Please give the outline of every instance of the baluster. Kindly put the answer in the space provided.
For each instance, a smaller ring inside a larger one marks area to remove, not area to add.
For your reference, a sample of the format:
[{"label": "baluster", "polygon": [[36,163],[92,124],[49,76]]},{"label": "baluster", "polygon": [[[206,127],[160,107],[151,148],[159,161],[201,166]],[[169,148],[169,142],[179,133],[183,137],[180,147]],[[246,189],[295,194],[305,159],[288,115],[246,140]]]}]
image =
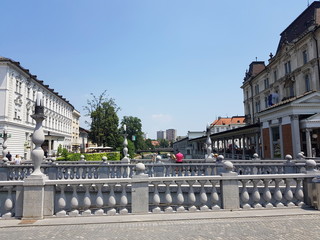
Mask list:
[{"label": "baluster", "polygon": [[69,177],[69,170],[71,170],[67,167],[65,168],[64,169],[63,179],[68,179]]},{"label": "baluster", "polygon": [[74,184],[73,186],[72,184],[73,192],[72,197],[70,202],[71,210],[69,213],[69,216],[79,216],[79,212],[78,207],[79,209],[79,203],[77,191],[78,184]]},{"label": "baluster", "polygon": [[104,204],[102,192],[102,188],[103,184],[96,184],[98,191],[96,198],[96,205],[98,209],[96,210],[94,214],[97,215],[104,215],[104,210],[102,208]]},{"label": "baluster", "polygon": [[116,204],[116,200],[114,190],[115,185],[113,182],[112,184],[108,184],[110,188],[110,192],[108,200],[108,207],[111,208],[107,211],[107,215],[115,215],[116,213],[116,209],[114,208]]},{"label": "baluster", "polygon": [[219,181],[210,180],[210,182],[212,185],[211,197],[213,206],[212,205],[212,210],[217,211],[215,210],[220,210],[219,201],[219,196],[216,189],[216,185],[218,182]]},{"label": "baluster", "polygon": [[81,173],[82,175],[82,168],[78,167],[76,167],[76,179],[80,179]]},{"label": "baluster", "polygon": [[204,176],[210,176],[210,167],[206,165],[205,167],[204,165]]},{"label": "baluster", "polygon": [[64,184],[59,185],[60,187],[60,195],[58,199],[58,203],[57,201],[58,206],[57,207],[60,211],[59,210],[56,214],[57,217],[62,217],[66,216],[66,212],[65,209],[66,205],[66,201],[65,192],[64,192],[66,185]]},{"label": "baluster", "polygon": [[2,215],[2,218],[7,219],[13,217],[14,215],[12,211],[13,207],[12,191],[13,187],[14,186],[9,186],[4,188],[7,189],[8,192],[7,197],[4,203],[4,208],[6,212],[6,213]]},{"label": "baluster", "polygon": [[196,198],[194,192],[193,186],[196,181],[192,180],[191,181],[187,181],[187,182],[189,185],[188,199],[189,205],[190,205],[188,209],[190,212],[194,212],[197,211],[196,205],[195,207],[194,204],[196,202]]},{"label": "baluster", "polygon": [[86,216],[90,216],[92,214],[90,209],[91,205],[91,201],[90,190],[89,192],[91,184],[84,184],[85,190],[85,195],[83,200],[83,204],[84,212],[83,210],[82,215]]},{"label": "baluster", "polygon": [[303,201],[304,199],[304,195],[302,187],[302,183],[303,179],[299,178],[297,178],[296,180],[295,178],[296,184],[295,197],[297,200],[297,201],[296,205],[301,207],[305,205]]},{"label": "baluster", "polygon": [[70,171],[69,176],[70,179],[74,179],[75,174],[74,170],[75,172],[75,167],[70,167]]},{"label": "baluster", "polygon": [[111,178],[115,178],[115,166],[111,166],[113,167],[110,167],[110,169],[111,175],[110,173],[111,177]]},{"label": "baluster", "polygon": [[84,167],[83,170],[81,178],[83,179],[87,179],[88,172],[89,168],[88,167]]},{"label": "baluster", "polygon": [[153,202],[153,203],[155,206],[152,210],[153,213],[161,213],[161,208],[159,207],[160,203],[160,196],[158,190],[158,184],[159,186],[160,182],[154,182],[152,183],[154,186]]},{"label": "baluster", "polygon": [[251,207],[248,203],[250,199],[249,194],[247,190],[246,184],[248,183],[248,180],[241,180],[242,186],[241,198],[242,202],[242,208],[245,209],[250,209]]},{"label": "baluster", "polygon": [[191,166],[190,169],[191,173],[191,176],[195,176],[196,174],[196,166]]},{"label": "baluster", "polygon": [[108,166],[105,166],[106,170],[106,174],[107,178],[110,178],[110,166],[106,165]]},{"label": "baluster", "polygon": [[281,179],[275,179],[275,186],[274,199],[276,200],[275,207],[282,208],[280,207],[284,207],[283,203],[281,203],[282,197],[282,193],[279,186],[281,181],[283,180]]},{"label": "baluster", "polygon": [[115,169],[115,174],[116,178],[121,178],[122,174],[124,170],[123,171],[123,166],[116,166]]},{"label": "baluster", "polygon": [[184,182],[185,181],[176,181],[177,187],[178,185],[177,196],[177,204],[178,206],[176,210],[178,212],[185,212],[185,207],[183,206],[184,200],[184,198],[181,186]]},{"label": "baluster", "polygon": [[121,207],[119,213],[122,215],[128,214],[128,212],[129,212],[127,208],[128,202],[128,200],[126,190],[127,183],[121,183],[122,191],[120,201],[120,205]]},{"label": "baluster", "polygon": [[165,209],[165,212],[173,212],[173,208],[170,206],[172,203],[172,196],[170,190],[170,185],[172,182],[170,181],[166,181],[168,182],[164,182],[164,183],[166,186],[165,198],[165,202],[167,206]]},{"label": "baluster", "polygon": [[94,179],[98,179],[99,177],[99,166],[97,169],[95,166],[94,170],[94,174],[93,175]]},{"label": "baluster", "polygon": [[271,202],[272,196],[269,188],[269,184],[270,180],[269,179],[265,179],[263,180],[264,184],[263,198],[265,201],[264,207],[267,208],[273,208],[273,206]]},{"label": "baluster", "polygon": [[294,207],[295,205],[292,201],[293,197],[293,193],[291,189],[290,184],[292,181],[292,179],[285,179],[286,186],[284,194],[284,196],[287,201],[286,206],[289,207]]},{"label": "baluster", "polygon": [[87,177],[88,179],[92,179],[92,174],[93,176],[92,169],[93,171],[92,167],[88,167],[87,170]]},{"label": "baluster", "polygon": [[207,180],[200,180],[199,182],[201,186],[200,195],[200,201],[202,204],[202,206],[200,208],[201,211],[209,211],[209,207],[206,205],[208,201],[207,193],[206,193],[204,185],[207,183]]},{"label": "baluster", "polygon": [[85,170],[83,167],[80,167],[79,170],[79,179],[81,179],[84,174]]},{"label": "baluster", "polygon": [[257,185],[259,184],[260,180],[254,180],[252,181],[254,186],[253,188],[252,197],[253,203],[254,201],[253,206],[255,208],[262,208],[261,204],[259,203],[260,201],[260,195]]},{"label": "baluster", "polygon": [[164,172],[165,170],[165,177],[171,176],[170,175],[169,168],[171,167],[166,165],[163,167],[165,167]]}]

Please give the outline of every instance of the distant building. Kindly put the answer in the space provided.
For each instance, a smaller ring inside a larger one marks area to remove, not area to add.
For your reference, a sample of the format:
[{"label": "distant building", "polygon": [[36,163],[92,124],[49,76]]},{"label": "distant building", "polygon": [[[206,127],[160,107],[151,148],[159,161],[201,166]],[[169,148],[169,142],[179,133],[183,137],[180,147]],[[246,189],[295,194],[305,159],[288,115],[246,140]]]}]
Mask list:
[{"label": "distant building", "polygon": [[241,116],[233,116],[235,117],[228,118],[218,117],[218,119],[214,121],[211,125],[211,134],[217,133],[245,126],[245,117]]},{"label": "distant building", "polygon": [[166,132],[164,131],[157,131],[157,140],[159,140],[166,139]]},{"label": "distant building", "polygon": [[177,133],[176,129],[167,129],[166,132],[166,140],[171,141],[171,142],[175,141],[177,137]]}]

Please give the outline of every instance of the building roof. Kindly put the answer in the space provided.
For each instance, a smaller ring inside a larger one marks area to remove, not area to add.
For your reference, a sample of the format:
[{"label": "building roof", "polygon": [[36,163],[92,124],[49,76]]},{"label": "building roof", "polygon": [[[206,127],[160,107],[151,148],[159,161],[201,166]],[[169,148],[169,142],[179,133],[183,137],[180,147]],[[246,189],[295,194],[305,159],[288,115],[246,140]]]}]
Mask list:
[{"label": "building roof", "polygon": [[283,44],[292,42],[296,39],[303,36],[308,32],[310,31],[309,27],[316,25],[318,26],[320,22],[320,3],[319,1],[315,1],[298,16],[280,35],[281,37],[278,45],[277,52],[278,53],[281,48]]},{"label": "building roof", "polygon": [[216,125],[224,125],[241,124],[245,124],[245,117],[241,116],[233,116],[235,117],[227,118],[222,118],[220,117],[211,124],[212,127]]},{"label": "building roof", "polygon": [[43,80],[39,80],[37,79],[37,75],[34,75],[30,73],[29,69],[27,69],[21,66],[20,63],[20,62],[15,61],[9,58],[4,57],[0,56],[0,63],[3,62],[8,62],[14,65],[24,72],[26,74],[31,78],[41,85],[46,89],[51,92],[58,97],[64,101],[68,104],[74,109],[74,106],[65,98],[53,89],[48,86],[50,85],[45,85]]}]

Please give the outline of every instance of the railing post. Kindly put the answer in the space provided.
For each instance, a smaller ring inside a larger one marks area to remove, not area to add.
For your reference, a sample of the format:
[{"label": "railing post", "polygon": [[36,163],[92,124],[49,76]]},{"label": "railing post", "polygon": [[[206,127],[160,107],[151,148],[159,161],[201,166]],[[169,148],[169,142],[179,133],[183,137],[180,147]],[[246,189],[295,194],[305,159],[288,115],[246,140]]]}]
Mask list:
[{"label": "railing post", "polygon": [[155,163],[153,168],[154,170],[154,176],[157,177],[163,177],[164,175],[164,164],[161,160],[161,156],[158,155],[156,158],[156,163]]},{"label": "railing post", "polygon": [[[238,209],[240,208],[239,191],[239,186],[238,181],[236,178],[235,180],[231,179],[222,179],[221,182],[222,208],[225,209],[233,210]],[[228,161],[224,161],[223,165],[225,172],[220,174],[223,177],[237,176],[237,173],[232,171],[233,170],[233,166],[232,162]]]},{"label": "railing post", "polygon": [[295,163],[290,160],[292,160],[292,156],[288,154],[288,155],[285,156],[285,157],[287,161],[283,164],[285,164],[284,168],[285,172],[285,174],[293,173],[297,173],[295,171],[296,167],[295,169]]},{"label": "railing post", "polygon": [[[312,181],[313,178],[309,177],[305,177],[303,181],[304,196],[304,200],[305,204],[310,206],[314,206],[315,189],[315,185]],[[315,172],[319,172],[315,169],[316,165],[316,162],[313,160],[307,160],[306,163],[306,175],[311,174],[315,175],[314,174]]]},{"label": "railing post", "polygon": [[0,181],[7,181],[9,176],[8,177],[9,173],[9,163],[5,162],[1,164],[0,169]]},{"label": "railing post", "polygon": [[132,194],[131,192],[132,200],[132,213],[135,213],[144,214],[149,212],[149,194],[148,179],[148,175],[144,173],[145,169],[145,165],[141,163],[137,163],[139,164],[136,164],[136,175],[132,176],[133,180],[137,180],[137,182],[132,182]]},{"label": "railing post", "polygon": [[58,170],[57,163],[55,162],[50,162],[49,164],[48,162],[47,172],[48,178],[51,180],[57,180]]}]

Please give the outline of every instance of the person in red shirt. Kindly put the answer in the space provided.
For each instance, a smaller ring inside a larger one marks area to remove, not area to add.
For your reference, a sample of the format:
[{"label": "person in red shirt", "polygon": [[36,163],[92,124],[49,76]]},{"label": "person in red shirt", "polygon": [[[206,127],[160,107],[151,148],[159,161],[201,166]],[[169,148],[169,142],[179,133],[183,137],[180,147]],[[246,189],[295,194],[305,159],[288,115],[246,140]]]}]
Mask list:
[{"label": "person in red shirt", "polygon": [[176,163],[182,163],[183,161],[184,155],[182,153],[178,152],[175,156],[176,156]]}]

